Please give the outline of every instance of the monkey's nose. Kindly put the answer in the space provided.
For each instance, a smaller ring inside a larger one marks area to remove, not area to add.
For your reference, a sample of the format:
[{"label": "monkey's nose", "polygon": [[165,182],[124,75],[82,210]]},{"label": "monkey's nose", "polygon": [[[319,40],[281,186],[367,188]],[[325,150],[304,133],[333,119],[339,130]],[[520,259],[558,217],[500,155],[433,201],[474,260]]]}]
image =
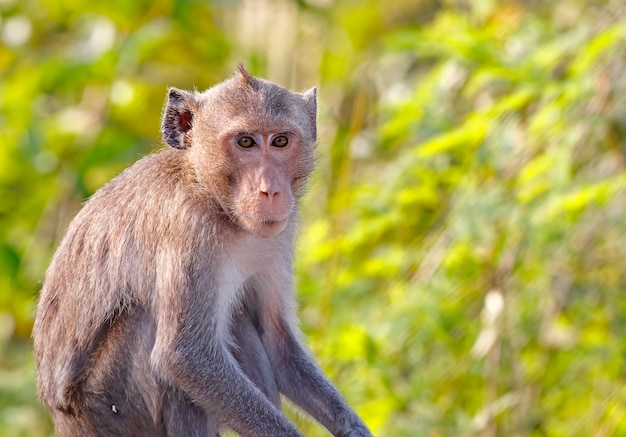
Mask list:
[{"label": "monkey's nose", "polygon": [[269,198],[269,200],[273,200],[273,198],[279,194],[279,191],[270,188],[260,189],[260,193],[262,197],[264,196]]},{"label": "monkey's nose", "polygon": [[261,179],[258,187],[260,196],[269,198],[270,201],[279,194],[279,185],[276,181],[269,177],[266,177]]}]

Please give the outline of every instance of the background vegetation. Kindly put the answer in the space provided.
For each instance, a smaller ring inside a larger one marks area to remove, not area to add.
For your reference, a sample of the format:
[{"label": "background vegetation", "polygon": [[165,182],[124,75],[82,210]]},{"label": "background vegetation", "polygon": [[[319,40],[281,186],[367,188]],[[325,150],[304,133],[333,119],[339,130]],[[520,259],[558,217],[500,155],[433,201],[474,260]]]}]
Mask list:
[{"label": "background vegetation", "polygon": [[[320,86],[320,167],[306,201],[298,267],[302,324],[318,359],[378,436],[626,436],[626,221],[624,217],[626,174],[626,7],[621,0],[504,1],[490,0],[250,0],[246,1],[156,0],[0,0],[0,434],[4,436],[52,436],[49,420],[36,401],[30,336],[37,293],[50,257],[81,202],[127,165],[158,147],[160,114],[167,85],[203,89],[228,76],[240,59],[254,72],[293,89]],[[306,436],[327,435],[316,425],[294,415]]]}]

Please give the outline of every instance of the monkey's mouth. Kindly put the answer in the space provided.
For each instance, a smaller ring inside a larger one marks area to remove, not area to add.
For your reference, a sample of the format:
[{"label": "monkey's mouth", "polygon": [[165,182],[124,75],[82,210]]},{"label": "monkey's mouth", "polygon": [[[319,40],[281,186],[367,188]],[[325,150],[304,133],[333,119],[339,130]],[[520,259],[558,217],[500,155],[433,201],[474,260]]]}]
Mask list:
[{"label": "monkey's mouth", "polygon": [[290,215],[289,214],[281,218],[257,217],[244,213],[238,214],[238,220],[241,226],[248,231],[258,236],[265,238],[270,238],[282,232],[287,225]]},{"label": "monkey's mouth", "polygon": [[273,218],[255,217],[248,214],[243,213],[238,216],[248,223],[252,223],[256,225],[261,225],[270,226],[284,223],[289,219],[289,214],[282,218]]}]

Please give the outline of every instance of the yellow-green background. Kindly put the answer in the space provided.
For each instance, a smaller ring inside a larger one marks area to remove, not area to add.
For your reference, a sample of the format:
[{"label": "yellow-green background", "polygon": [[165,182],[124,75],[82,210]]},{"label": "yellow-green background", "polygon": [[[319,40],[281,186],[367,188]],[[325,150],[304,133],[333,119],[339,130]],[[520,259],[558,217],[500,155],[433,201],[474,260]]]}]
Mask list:
[{"label": "yellow-green background", "polygon": [[[167,86],[201,90],[230,75],[240,60],[253,72],[297,91],[319,85],[320,121],[319,168],[303,206],[303,233],[299,242],[297,270],[302,327],[318,360],[378,436],[626,436],[626,5],[620,0],[507,1],[485,0],[261,0],[257,1],[131,0],[0,0],[0,436],[49,436],[53,430],[36,399],[30,334],[37,295],[49,259],[80,203],[124,167],[158,147],[160,116]],[[319,427],[289,412],[307,436],[325,436]]]}]

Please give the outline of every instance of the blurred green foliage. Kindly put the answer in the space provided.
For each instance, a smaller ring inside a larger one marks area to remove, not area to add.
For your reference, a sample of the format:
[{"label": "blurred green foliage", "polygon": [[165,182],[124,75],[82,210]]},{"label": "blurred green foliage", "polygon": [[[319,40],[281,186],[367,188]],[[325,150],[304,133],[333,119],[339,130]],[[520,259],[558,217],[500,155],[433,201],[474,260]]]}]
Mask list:
[{"label": "blurred green foliage", "polygon": [[[72,0],[1,0],[0,9],[0,435],[41,436],[53,434],[46,414],[37,404],[29,339],[37,293],[50,257],[81,202],[122,169],[159,145],[159,119],[167,85],[203,89],[226,77],[242,59],[253,72],[295,89],[320,85],[320,167],[305,203],[297,266],[303,327],[320,362],[376,433],[382,436],[626,436],[626,223],[623,212],[626,199],[626,7],[618,0],[564,0],[557,2],[477,0],[396,0],[265,0],[231,1],[171,0],[91,2]],[[290,412],[306,435],[326,435],[318,426]]]}]

